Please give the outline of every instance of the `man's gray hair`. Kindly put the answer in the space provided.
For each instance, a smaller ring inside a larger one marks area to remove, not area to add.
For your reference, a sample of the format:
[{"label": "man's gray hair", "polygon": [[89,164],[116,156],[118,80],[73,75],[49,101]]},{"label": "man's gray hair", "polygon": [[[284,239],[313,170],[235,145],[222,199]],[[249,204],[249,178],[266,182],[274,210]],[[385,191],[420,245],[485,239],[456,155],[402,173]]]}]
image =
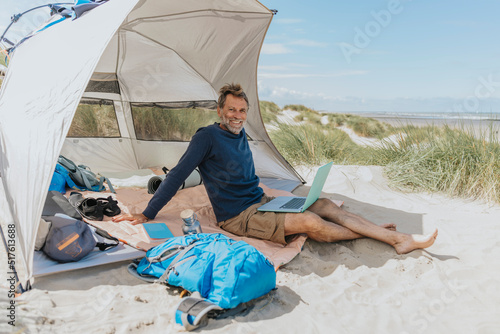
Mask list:
[{"label": "man's gray hair", "polygon": [[229,93],[230,94],[236,97],[243,98],[246,102],[248,107],[249,105],[249,100],[240,84],[236,83],[230,83],[232,84],[227,84],[220,88],[219,92],[218,107],[222,110],[224,106],[226,101],[226,97]]}]

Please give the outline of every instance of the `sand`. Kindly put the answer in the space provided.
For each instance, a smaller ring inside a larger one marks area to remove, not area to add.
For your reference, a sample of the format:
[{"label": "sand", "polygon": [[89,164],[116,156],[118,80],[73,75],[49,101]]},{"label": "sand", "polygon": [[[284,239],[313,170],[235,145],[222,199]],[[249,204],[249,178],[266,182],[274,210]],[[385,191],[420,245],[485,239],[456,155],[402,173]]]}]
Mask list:
[{"label": "sand", "polygon": [[[308,240],[300,254],[277,272],[277,289],[255,301],[252,308],[241,314],[218,320],[212,320],[199,331],[206,333],[482,333],[500,333],[500,206],[462,199],[451,199],[440,195],[418,194],[406,194],[390,189],[380,167],[334,166],[324,190],[324,196],[345,201],[344,208],[364,216],[377,223],[394,222],[400,231],[412,233],[429,233],[437,227],[440,233],[435,244],[425,251],[414,251],[406,255],[398,255],[390,246],[370,239],[324,244]],[[34,289],[17,298],[16,328],[11,328],[5,321],[4,310],[1,314],[0,333],[175,333],[185,331],[173,321],[174,310],[180,299],[178,291],[161,285],[143,283],[126,272],[126,262],[37,278],[34,283]],[[8,301],[2,269],[0,301],[3,311]],[[299,172],[310,182],[317,168],[298,167]],[[304,185],[294,192],[300,195],[308,190]],[[2,254],[2,268],[5,262]]]}]

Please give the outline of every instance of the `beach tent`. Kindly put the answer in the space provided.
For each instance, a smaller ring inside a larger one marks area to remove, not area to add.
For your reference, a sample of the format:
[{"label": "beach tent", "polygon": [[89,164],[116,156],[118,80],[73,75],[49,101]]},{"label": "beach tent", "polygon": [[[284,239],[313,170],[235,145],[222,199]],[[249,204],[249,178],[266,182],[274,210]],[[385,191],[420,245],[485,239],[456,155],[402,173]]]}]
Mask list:
[{"label": "beach tent", "polygon": [[[0,93],[0,171],[4,198],[9,212],[2,216],[16,227],[16,248],[20,257],[15,261],[26,269],[20,281],[26,281],[33,277],[33,255],[35,237],[44,202],[59,153],[77,162],[87,164],[96,172],[138,170],[155,166],[174,167],[189,142],[176,140],[154,140],[137,134],[133,108],[152,106],[165,109],[214,107],[219,87],[227,83],[240,82],[249,96],[250,108],[246,129],[254,156],[257,174],[264,180],[277,181],[270,186],[291,190],[303,181],[278,152],[268,137],[260,115],[257,92],[257,67],[259,55],[267,29],[272,19],[272,12],[255,0],[110,0],[75,19],[68,19],[53,25],[25,41],[13,53]],[[112,106],[119,134],[108,137],[96,137],[66,138],[75,112],[81,101]]]}]

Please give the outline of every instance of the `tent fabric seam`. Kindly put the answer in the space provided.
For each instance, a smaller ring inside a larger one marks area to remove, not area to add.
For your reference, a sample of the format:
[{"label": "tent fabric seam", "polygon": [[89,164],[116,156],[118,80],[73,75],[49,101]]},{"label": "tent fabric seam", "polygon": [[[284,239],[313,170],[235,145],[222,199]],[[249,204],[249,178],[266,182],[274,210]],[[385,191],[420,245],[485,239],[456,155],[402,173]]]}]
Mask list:
[{"label": "tent fabric seam", "polygon": [[208,9],[204,9],[202,10],[198,10],[169,14],[158,16],[143,17],[137,18],[124,24],[122,27],[125,27],[132,24],[142,20],[152,20],[167,17],[172,17],[180,15],[192,14],[193,13],[207,12],[218,13],[216,12],[225,13],[248,14],[264,15],[268,15],[273,14],[269,11],[268,13],[251,11],[240,11],[218,10]]}]

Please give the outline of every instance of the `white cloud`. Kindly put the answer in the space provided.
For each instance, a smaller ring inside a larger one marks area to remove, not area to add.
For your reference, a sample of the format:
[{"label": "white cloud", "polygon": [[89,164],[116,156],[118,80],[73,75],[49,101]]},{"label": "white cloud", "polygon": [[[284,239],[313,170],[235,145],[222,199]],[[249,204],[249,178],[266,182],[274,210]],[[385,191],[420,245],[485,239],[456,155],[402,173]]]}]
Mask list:
[{"label": "white cloud", "polygon": [[259,73],[258,76],[260,78],[264,78],[271,79],[269,78],[275,79],[296,78],[301,78],[314,77],[323,76],[321,75],[312,74],[292,73]]},{"label": "white cloud", "polygon": [[258,89],[260,98],[264,100],[274,100],[274,102],[284,104],[298,103],[307,105],[314,108],[316,103],[314,102],[329,100],[341,100],[344,98],[338,97],[334,97],[322,92],[310,93],[298,90],[288,88],[280,86],[274,86],[270,87],[261,81],[258,81]]},{"label": "white cloud", "polygon": [[[369,112],[393,112],[398,113],[405,112],[409,113],[418,112],[427,112],[431,113],[440,112],[452,112],[457,104],[463,103],[462,99],[441,97],[425,98],[413,98],[403,97],[388,99],[368,98],[361,96],[335,96],[329,92],[317,92],[311,93],[279,86],[268,86],[261,81],[258,82],[259,98],[262,100],[272,101],[281,106],[288,104],[301,104],[319,111],[342,112],[356,112],[360,111]],[[481,110],[500,110],[500,99],[496,98],[490,98],[480,102]]]},{"label": "white cloud", "polygon": [[328,43],[320,42],[312,40],[303,39],[299,40],[295,40],[289,44],[302,46],[309,47],[324,47],[328,46]]},{"label": "white cloud", "polygon": [[311,64],[291,63],[285,63],[287,64],[275,65],[259,65],[259,71],[287,71],[292,69],[301,68],[311,68],[312,66]]},{"label": "white cloud", "polygon": [[259,78],[276,79],[299,78],[320,77],[324,77],[328,78],[333,77],[341,77],[346,76],[363,75],[369,72],[366,71],[357,70],[355,71],[344,71],[336,73],[325,74],[311,73],[269,73],[271,72],[265,73],[258,73]]},{"label": "white cloud", "polygon": [[284,45],[280,43],[264,43],[261,52],[261,54],[284,54],[291,53],[291,50],[289,49]]},{"label": "white cloud", "polygon": [[308,63],[309,64],[297,63],[288,63],[287,66],[292,67],[308,68],[312,67],[312,65]]},{"label": "white cloud", "polygon": [[359,75],[363,75],[368,73],[368,71],[362,70],[352,70],[348,71],[342,71],[338,73],[331,75],[335,77],[348,76]]},{"label": "white cloud", "polygon": [[270,93],[271,97],[277,97],[281,98],[286,97],[292,97],[295,99],[300,99],[309,98],[317,96],[317,94],[313,94],[285,88],[286,87],[273,87]]},{"label": "white cloud", "polygon": [[259,65],[259,70],[276,71],[281,71],[286,70],[289,68],[283,65]]}]

